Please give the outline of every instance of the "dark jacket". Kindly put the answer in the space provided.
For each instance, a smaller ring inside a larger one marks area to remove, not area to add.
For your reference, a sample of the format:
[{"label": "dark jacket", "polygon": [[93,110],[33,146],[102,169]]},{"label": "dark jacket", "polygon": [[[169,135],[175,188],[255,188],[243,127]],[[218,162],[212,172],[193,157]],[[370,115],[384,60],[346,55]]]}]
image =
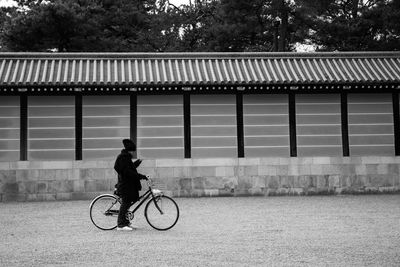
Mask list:
[{"label": "dark jacket", "polygon": [[137,172],[136,167],[137,167],[132,161],[132,156],[127,150],[123,149],[116,159],[114,166],[115,171],[118,173],[118,180],[117,189],[119,195],[129,197],[127,196],[137,195],[137,192],[141,190],[141,186],[140,179],[145,179],[147,177]]}]

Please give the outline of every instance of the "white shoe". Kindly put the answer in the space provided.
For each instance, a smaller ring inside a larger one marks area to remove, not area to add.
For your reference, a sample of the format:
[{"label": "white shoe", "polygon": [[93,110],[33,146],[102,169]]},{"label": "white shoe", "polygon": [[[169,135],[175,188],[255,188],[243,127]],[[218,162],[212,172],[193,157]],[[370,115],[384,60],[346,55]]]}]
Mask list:
[{"label": "white shoe", "polygon": [[129,226],[125,226],[123,227],[117,227],[117,231],[132,231],[133,229],[133,228]]}]

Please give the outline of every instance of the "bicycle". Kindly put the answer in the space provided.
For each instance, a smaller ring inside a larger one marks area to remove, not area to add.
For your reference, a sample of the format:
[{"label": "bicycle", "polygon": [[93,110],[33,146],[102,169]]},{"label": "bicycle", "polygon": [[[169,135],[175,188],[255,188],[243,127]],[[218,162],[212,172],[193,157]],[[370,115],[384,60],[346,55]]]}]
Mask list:
[{"label": "bicycle", "polygon": [[[138,201],[128,211],[127,218],[131,221],[134,217],[134,213],[150,198],[145,207],[144,212],[145,217],[150,226],[157,230],[164,231],[172,228],[177,222],[179,218],[179,209],[177,203],[172,198],[165,195],[161,190],[152,188],[153,184],[152,180],[148,178],[148,189],[144,194],[140,196]],[[117,226],[117,219],[121,202],[121,199],[114,190],[114,194],[103,194],[96,197],[90,204],[90,217],[93,224],[98,228],[102,230],[114,230]]]}]

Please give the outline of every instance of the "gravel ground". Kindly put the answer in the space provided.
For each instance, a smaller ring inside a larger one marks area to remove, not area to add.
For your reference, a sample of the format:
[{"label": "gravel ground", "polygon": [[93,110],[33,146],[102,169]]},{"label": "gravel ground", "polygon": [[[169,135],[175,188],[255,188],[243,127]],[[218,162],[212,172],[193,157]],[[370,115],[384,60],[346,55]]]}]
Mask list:
[{"label": "gravel ground", "polygon": [[171,230],[164,232],[154,230],[146,222],[141,208],[135,219],[135,223],[139,228],[132,232],[102,231],[94,227],[89,219],[88,208],[91,201],[48,202],[36,203],[0,203],[0,266],[211,266],[400,266],[400,195],[373,195],[369,196],[286,197],[212,198],[176,198],[181,210],[181,216],[176,226]]}]

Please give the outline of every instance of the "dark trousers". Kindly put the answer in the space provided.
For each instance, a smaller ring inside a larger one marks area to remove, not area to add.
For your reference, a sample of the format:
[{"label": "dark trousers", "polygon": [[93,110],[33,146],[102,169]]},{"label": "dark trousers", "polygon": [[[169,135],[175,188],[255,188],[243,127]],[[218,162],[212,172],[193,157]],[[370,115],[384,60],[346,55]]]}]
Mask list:
[{"label": "dark trousers", "polygon": [[126,216],[129,209],[133,204],[137,201],[138,197],[134,195],[130,196],[122,196],[121,199],[121,203],[119,212],[118,216],[118,220],[117,223],[118,227],[122,227],[127,226],[129,225],[129,221]]}]

